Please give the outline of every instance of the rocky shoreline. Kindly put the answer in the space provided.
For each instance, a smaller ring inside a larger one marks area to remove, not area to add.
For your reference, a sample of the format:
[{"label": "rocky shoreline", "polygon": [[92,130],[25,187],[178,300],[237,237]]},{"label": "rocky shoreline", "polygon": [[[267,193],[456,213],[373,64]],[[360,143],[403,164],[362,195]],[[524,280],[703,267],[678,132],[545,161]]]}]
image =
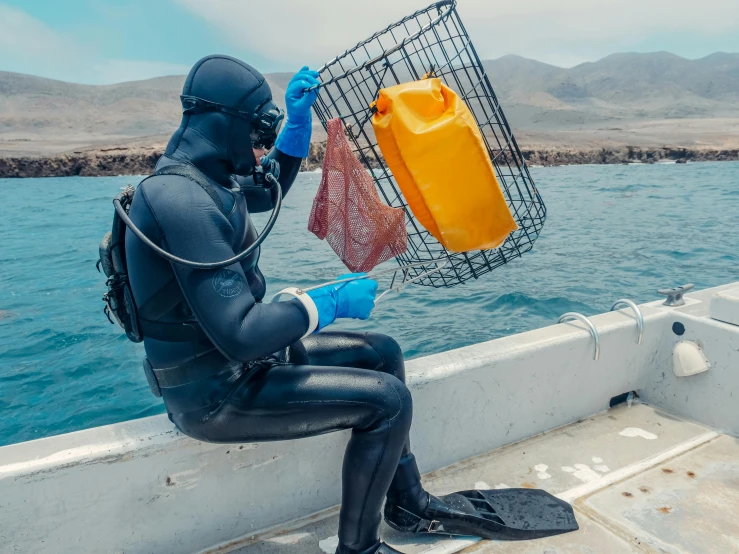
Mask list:
[{"label": "rocky shoreline", "polygon": [[528,149],[523,148],[522,152],[524,157],[530,165],[550,166],[567,165],[599,164],[656,163],[662,161],[673,161],[677,163],[717,161],[739,161],[739,149],[697,149],[673,147],[649,148],[625,146],[620,148],[605,148],[588,150]]},{"label": "rocky shoreline", "polygon": [[[143,175],[151,172],[162,152],[159,148],[110,149],[72,153],[46,157],[0,157],[0,178],[90,176]],[[524,157],[530,165],[546,166],[596,164],[656,163],[667,160],[679,162],[724,161],[739,161],[739,149],[706,149],[673,147],[651,148],[625,146],[618,148],[605,148],[581,150],[575,149],[521,149]],[[325,143],[312,143],[310,153],[303,166],[303,170],[309,171],[321,167],[326,147]]]}]

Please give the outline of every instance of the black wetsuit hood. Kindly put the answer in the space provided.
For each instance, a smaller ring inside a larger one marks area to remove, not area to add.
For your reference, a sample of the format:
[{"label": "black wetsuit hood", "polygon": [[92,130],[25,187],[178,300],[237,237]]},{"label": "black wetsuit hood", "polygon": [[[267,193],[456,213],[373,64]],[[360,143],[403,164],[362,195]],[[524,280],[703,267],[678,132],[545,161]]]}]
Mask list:
[{"label": "black wetsuit hood", "polygon": [[[184,113],[180,126],[169,141],[165,155],[171,159],[186,162],[196,166],[206,176],[225,186],[229,186],[229,177],[234,174],[250,175],[256,166],[250,135],[252,130],[250,122],[246,119],[221,112],[207,112],[194,114]],[[183,87],[183,95],[193,96],[243,112],[254,113],[261,106],[272,99],[270,87],[261,73],[242,61],[223,55],[210,55],[199,60],[190,71]]]}]

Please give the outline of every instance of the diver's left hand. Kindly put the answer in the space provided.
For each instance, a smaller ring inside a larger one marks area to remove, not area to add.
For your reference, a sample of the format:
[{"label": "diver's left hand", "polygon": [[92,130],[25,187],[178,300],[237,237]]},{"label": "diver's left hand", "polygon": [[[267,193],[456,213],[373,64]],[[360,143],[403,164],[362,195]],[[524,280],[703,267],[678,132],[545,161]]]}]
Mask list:
[{"label": "diver's left hand", "polygon": [[300,71],[293,76],[286,90],[285,99],[288,115],[288,117],[295,117],[302,118],[311,116],[311,108],[318,95],[318,91],[314,90],[306,93],[302,91],[321,82],[318,80],[319,72],[309,70],[308,66],[304,66]]},{"label": "diver's left hand", "polygon": [[[378,285],[374,280],[365,278],[348,281],[341,283],[333,283],[320,288],[311,290],[306,293],[313,301],[318,312],[318,325],[316,330],[321,330],[339,318],[368,319],[374,307],[375,297]],[[364,273],[342,274],[336,281],[350,278],[365,277]]]},{"label": "diver's left hand", "polygon": [[[374,279],[365,278],[346,282],[338,285],[339,289],[347,289],[341,291],[338,297],[336,313],[338,318],[350,318],[364,320],[369,319],[371,313],[375,306],[375,298],[378,287],[378,283]],[[337,280],[366,277],[366,273],[349,273],[338,276]]]}]

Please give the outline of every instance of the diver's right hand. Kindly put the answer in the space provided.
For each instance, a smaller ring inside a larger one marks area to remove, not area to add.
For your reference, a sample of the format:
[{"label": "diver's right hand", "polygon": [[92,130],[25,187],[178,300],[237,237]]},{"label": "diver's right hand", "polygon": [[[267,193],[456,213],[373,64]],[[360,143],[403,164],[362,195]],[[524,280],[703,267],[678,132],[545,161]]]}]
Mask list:
[{"label": "diver's right hand", "polygon": [[[333,284],[313,290],[307,293],[316,305],[319,317],[317,331],[329,325],[339,318],[368,319],[374,307],[376,293],[378,286],[377,282],[371,279],[359,279],[341,283]],[[341,275],[337,280],[365,276],[364,272]]]},{"label": "diver's right hand", "polygon": [[318,90],[313,90],[306,93],[304,90],[321,83],[318,79],[319,75],[318,71],[311,71],[307,66],[303,66],[300,71],[295,74],[290,81],[286,89],[285,97],[285,101],[289,119],[305,118],[311,116],[311,108],[318,96]]},{"label": "diver's right hand", "polygon": [[287,155],[298,158],[305,158],[309,155],[312,129],[312,114],[311,109],[318,96],[318,91],[315,89],[309,92],[303,92],[308,88],[320,84],[318,72],[309,70],[305,65],[291,80],[286,89],[285,100],[288,117],[286,123],[275,144],[277,149]]}]

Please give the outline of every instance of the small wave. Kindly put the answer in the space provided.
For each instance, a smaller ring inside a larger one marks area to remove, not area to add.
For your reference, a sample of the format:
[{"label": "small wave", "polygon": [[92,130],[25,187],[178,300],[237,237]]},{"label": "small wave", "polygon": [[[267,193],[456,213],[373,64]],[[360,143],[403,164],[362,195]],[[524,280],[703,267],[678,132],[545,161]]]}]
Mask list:
[{"label": "small wave", "polygon": [[686,260],[694,258],[700,254],[701,249],[697,249],[689,252],[680,251],[676,250],[655,250],[654,253],[660,255],[664,255],[676,260]]},{"label": "small wave", "polygon": [[564,297],[553,297],[543,298],[533,297],[523,293],[507,293],[485,304],[484,308],[489,311],[500,312],[509,312],[524,315],[535,314],[540,317],[550,318],[554,321],[564,313],[572,311],[582,312],[586,314],[591,314],[597,311],[587,304]]}]

